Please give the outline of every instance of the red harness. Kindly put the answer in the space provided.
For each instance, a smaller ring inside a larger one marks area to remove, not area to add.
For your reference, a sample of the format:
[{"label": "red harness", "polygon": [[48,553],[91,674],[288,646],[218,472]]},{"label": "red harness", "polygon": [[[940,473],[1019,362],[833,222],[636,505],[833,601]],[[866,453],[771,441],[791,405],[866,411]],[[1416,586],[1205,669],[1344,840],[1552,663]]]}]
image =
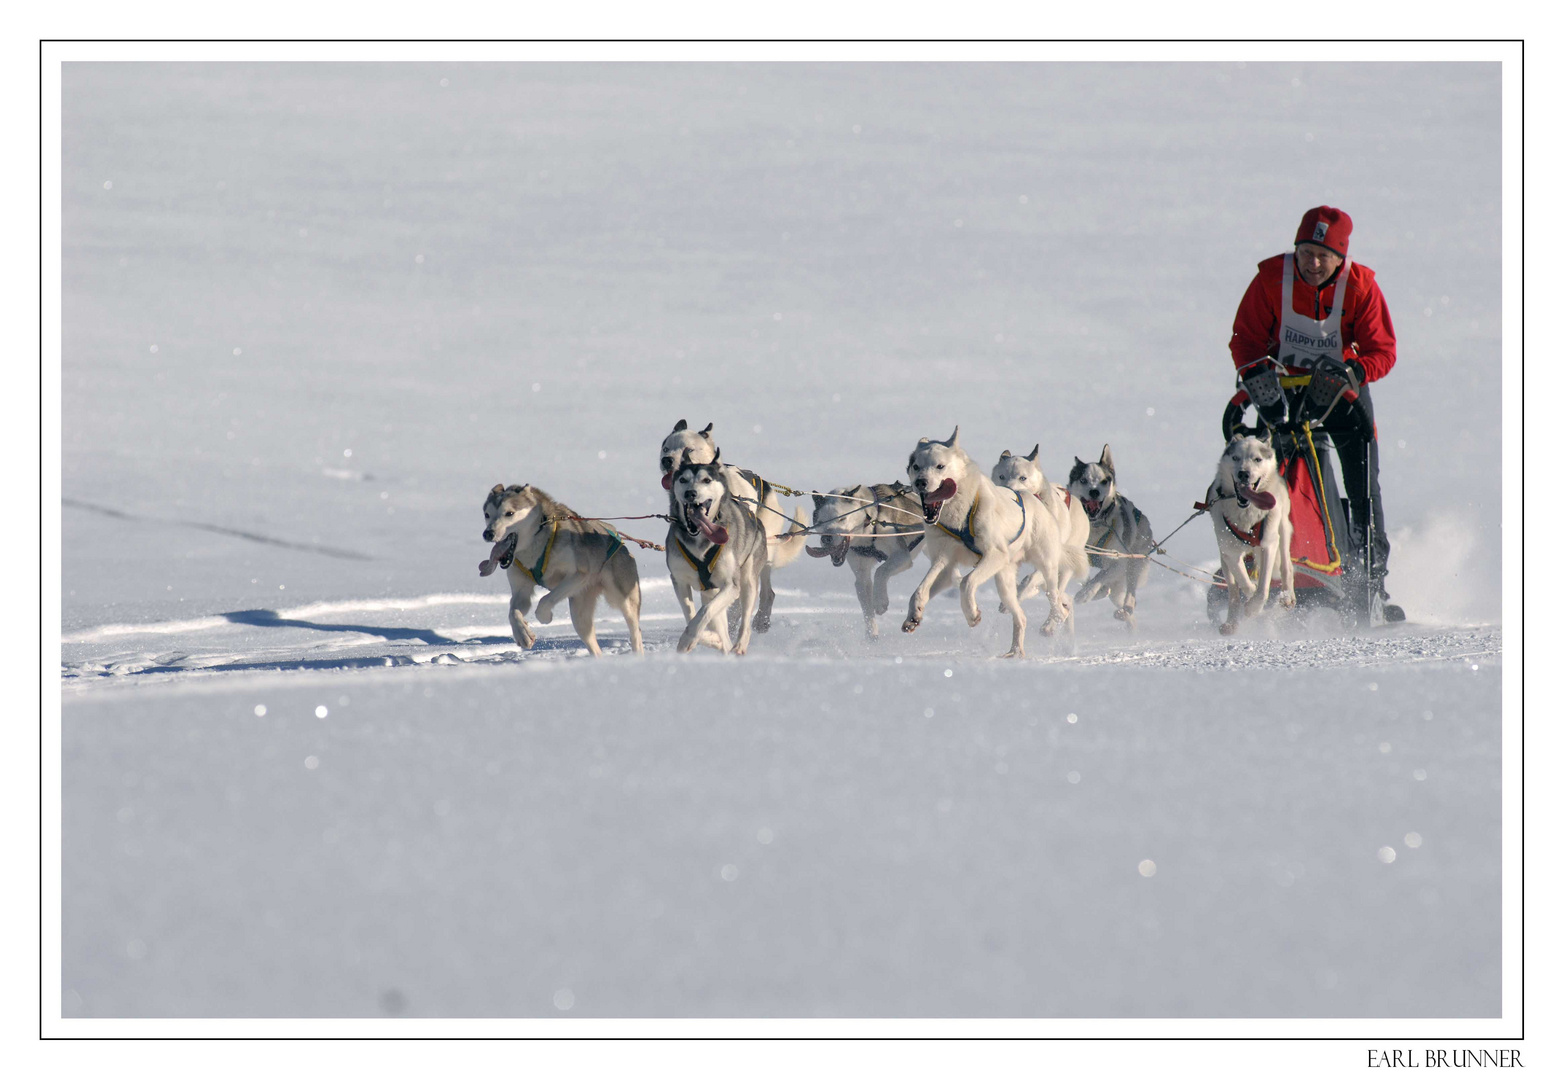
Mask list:
[{"label": "red harness", "polygon": [[1231,534],[1249,546],[1258,547],[1261,541],[1263,528],[1265,524],[1264,518],[1249,532],[1242,531],[1223,515],[1223,519]]}]

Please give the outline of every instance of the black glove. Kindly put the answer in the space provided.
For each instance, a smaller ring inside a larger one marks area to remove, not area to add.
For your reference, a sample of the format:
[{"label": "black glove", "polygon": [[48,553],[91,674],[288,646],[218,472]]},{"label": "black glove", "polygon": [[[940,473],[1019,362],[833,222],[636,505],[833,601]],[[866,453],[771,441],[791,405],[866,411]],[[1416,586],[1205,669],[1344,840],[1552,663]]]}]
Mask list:
[{"label": "black glove", "polygon": [[1245,367],[1242,377],[1242,384],[1261,419],[1269,427],[1275,428],[1286,421],[1288,409],[1276,369],[1267,358]]}]

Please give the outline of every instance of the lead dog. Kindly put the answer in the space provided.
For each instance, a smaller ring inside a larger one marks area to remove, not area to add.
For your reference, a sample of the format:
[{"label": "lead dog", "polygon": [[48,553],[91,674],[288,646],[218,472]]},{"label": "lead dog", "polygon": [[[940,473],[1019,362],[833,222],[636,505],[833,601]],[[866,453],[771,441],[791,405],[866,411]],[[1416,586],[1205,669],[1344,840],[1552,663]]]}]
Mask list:
[{"label": "lead dog", "polygon": [[[1087,463],[1076,457],[1069,478],[1069,490],[1084,508],[1091,523],[1089,542],[1093,547],[1130,555],[1150,555],[1155,548],[1155,538],[1150,521],[1116,487],[1116,471],[1110,447],[1105,443],[1097,463]],[[1125,623],[1132,633],[1135,628],[1136,592],[1148,577],[1150,564],[1146,558],[1117,558],[1093,554],[1090,560],[1099,572],[1076,593],[1075,600],[1080,603],[1106,596],[1115,604],[1114,616]]]},{"label": "lead dog", "polygon": [[[1059,529],[1061,543],[1067,547],[1079,547],[1082,560],[1088,558],[1084,549],[1089,540],[1090,524],[1087,513],[1078,500],[1072,498],[1068,489],[1049,481],[1038,463],[1039,443],[1028,456],[1013,455],[1007,449],[991,471],[991,479],[1001,486],[1033,493],[1055,519]],[[1040,581],[1033,574],[1020,585],[1019,597],[1023,602],[1039,592]],[[1057,587],[1064,589],[1073,577],[1074,562],[1061,563],[1061,578]],[[1073,604],[1070,617],[1073,629]]]},{"label": "lead dog", "polygon": [[[743,655],[747,650],[767,549],[766,536],[757,518],[745,505],[730,497],[720,461],[681,465],[670,480],[670,525],[666,540],[666,559],[675,592],[688,620],[677,651],[688,653],[699,643],[713,644],[721,651]],[[726,611],[736,599],[740,605],[737,641],[730,645]],[[697,590],[704,600],[697,611],[692,596]]]},{"label": "lead dog", "polygon": [[[1291,533],[1289,492],[1279,473],[1268,431],[1265,439],[1236,435],[1224,450],[1205,500],[1210,510],[1229,598],[1228,618],[1219,629],[1224,636],[1235,633],[1242,615],[1259,615],[1267,602],[1274,572],[1279,570],[1281,583],[1280,606],[1291,609],[1295,602],[1293,565],[1290,555]],[[1255,555],[1257,581],[1252,581],[1242,561],[1249,553]]]},{"label": "lead dog", "polygon": [[[802,553],[806,538],[803,511],[796,506],[792,518],[783,512],[777,493],[769,483],[751,471],[721,464],[721,475],[730,495],[743,502],[759,519],[766,537],[767,559],[761,575],[759,608],[754,617],[754,630],[763,633],[768,630],[775,596],[771,582],[771,569],[788,565]],[[721,451],[715,442],[711,422],[699,432],[690,430],[685,420],[681,418],[661,444],[659,458],[665,490],[670,487],[672,475],[683,464],[704,464],[717,462]]]},{"label": "lead dog", "polygon": [[506,569],[511,591],[509,618],[514,641],[524,649],[531,649],[537,638],[525,620],[534,589],[541,586],[548,590],[536,605],[539,622],[549,624],[556,604],[568,598],[572,624],[593,657],[602,655],[595,636],[594,611],[600,595],[620,611],[628,625],[633,652],[643,652],[639,618],[641,598],[636,562],[617,534],[600,523],[576,520],[572,510],[532,485],[495,485],[485,500],[483,540],[494,543],[489,558],[479,564],[480,575],[489,576],[496,569]]},{"label": "lead dog", "polygon": [[948,581],[961,565],[973,567],[961,580],[961,605],[969,625],[976,626],[982,617],[976,602],[976,588],[992,577],[1013,623],[1012,646],[1006,657],[1024,657],[1025,614],[1016,593],[1017,564],[1030,561],[1052,608],[1041,630],[1050,635],[1070,614],[1070,601],[1059,585],[1063,563],[1084,578],[1087,566],[1083,550],[1062,545],[1056,520],[1030,492],[999,488],[959,446],[959,426],[946,441],[921,438],[908,460],[908,477],[920,498],[931,568],[911,597],[903,632],[914,632],[920,624],[929,595]]},{"label": "lead dog", "polygon": [[815,493],[812,530],[820,537],[821,547],[806,547],[807,554],[817,558],[830,557],[835,567],[847,562],[854,574],[856,590],[868,637],[878,637],[876,617],[889,609],[888,579],[912,567],[915,554],[924,540],[920,501],[913,489],[900,482],[893,484],[860,485],[837,488],[826,494]]}]

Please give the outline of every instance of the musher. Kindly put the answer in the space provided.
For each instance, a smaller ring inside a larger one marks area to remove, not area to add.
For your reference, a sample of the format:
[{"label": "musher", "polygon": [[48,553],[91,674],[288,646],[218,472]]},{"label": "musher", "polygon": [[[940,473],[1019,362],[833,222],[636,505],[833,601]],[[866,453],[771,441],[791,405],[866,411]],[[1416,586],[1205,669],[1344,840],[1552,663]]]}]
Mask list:
[{"label": "musher", "polygon": [[[1272,428],[1287,420],[1287,401],[1274,379],[1278,360],[1287,374],[1303,375],[1321,372],[1344,380],[1358,395],[1368,431],[1344,410],[1333,410],[1323,425],[1336,447],[1354,528],[1373,521],[1370,582],[1383,600],[1389,550],[1380,491],[1377,434],[1368,384],[1386,376],[1396,362],[1396,339],[1391,317],[1372,270],[1347,258],[1352,221],[1343,210],[1321,205],[1305,212],[1296,234],[1294,251],[1263,260],[1238,307],[1229,348],[1234,362],[1262,419]],[[1399,607],[1386,604],[1385,615],[1391,622],[1405,617]]]}]

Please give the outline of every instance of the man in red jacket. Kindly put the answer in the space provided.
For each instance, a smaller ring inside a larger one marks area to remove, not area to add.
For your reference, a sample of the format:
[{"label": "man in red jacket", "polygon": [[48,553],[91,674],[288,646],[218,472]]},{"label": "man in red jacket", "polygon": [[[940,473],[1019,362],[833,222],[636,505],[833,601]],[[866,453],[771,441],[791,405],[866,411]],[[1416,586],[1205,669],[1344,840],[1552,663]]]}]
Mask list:
[{"label": "man in red jacket", "polygon": [[[1382,596],[1389,551],[1379,485],[1377,433],[1368,385],[1389,373],[1396,361],[1396,339],[1391,317],[1372,270],[1347,258],[1352,221],[1343,210],[1321,205],[1304,214],[1296,235],[1294,251],[1262,261],[1238,308],[1229,347],[1234,362],[1263,420],[1272,427],[1287,419],[1287,402],[1276,379],[1279,367],[1289,375],[1314,374],[1338,378],[1356,390],[1366,426],[1338,407],[1326,416],[1325,429],[1336,444],[1354,528],[1372,519],[1373,535],[1370,573]],[[1401,615],[1399,608],[1388,605],[1387,616]]]}]

